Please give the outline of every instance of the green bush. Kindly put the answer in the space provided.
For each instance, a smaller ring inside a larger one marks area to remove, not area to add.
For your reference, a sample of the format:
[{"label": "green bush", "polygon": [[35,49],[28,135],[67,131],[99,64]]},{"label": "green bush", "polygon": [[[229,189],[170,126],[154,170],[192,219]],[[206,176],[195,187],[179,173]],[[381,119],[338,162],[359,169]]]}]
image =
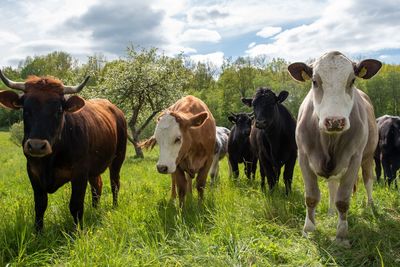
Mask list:
[{"label": "green bush", "polygon": [[23,138],[24,132],[24,128],[23,121],[19,121],[21,122],[14,123],[10,128],[10,140],[15,144],[18,146],[21,146]]}]

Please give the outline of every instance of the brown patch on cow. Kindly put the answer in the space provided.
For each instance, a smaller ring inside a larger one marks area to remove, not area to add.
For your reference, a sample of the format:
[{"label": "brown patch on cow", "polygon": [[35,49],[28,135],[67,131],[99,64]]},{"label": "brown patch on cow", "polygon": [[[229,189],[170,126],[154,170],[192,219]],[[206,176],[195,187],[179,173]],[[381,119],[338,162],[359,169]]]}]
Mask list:
[{"label": "brown patch on cow", "polygon": [[349,202],[342,201],[338,201],[334,204],[336,204],[337,210],[341,213],[346,213],[348,211],[349,207]]},{"label": "brown patch on cow", "polygon": [[313,198],[309,197],[306,197],[305,202],[306,202],[306,206],[309,208],[314,208],[316,207],[318,203],[318,199]]}]

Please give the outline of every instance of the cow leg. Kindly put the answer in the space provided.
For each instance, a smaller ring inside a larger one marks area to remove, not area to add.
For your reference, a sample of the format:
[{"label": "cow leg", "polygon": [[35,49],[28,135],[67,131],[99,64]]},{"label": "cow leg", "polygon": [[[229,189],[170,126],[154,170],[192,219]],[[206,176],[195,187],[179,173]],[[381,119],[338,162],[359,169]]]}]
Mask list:
[{"label": "cow leg", "polygon": [[82,227],[83,225],[83,220],[84,204],[84,200],[87,184],[88,181],[86,177],[77,177],[77,178],[71,181],[72,186],[72,190],[70,202],[69,206],[72,217],[73,215],[74,222],[76,225]]},{"label": "cow leg", "polygon": [[245,173],[247,178],[250,179],[251,179],[252,167],[252,162],[246,160],[245,163]]},{"label": "cow leg", "polygon": [[30,172],[29,167],[28,168],[28,173],[32,187],[34,192],[35,212],[35,228],[37,232],[41,232],[43,228],[44,214],[47,208],[48,202],[48,197],[47,192],[46,192],[42,189],[40,185],[35,179]]},{"label": "cow leg", "polygon": [[252,179],[255,179],[257,166],[257,159],[256,159],[252,161]]},{"label": "cow leg", "polygon": [[364,161],[361,167],[362,167],[362,173],[364,185],[367,193],[368,204],[373,204],[372,190],[373,188],[373,167],[372,163],[373,161],[371,158],[370,160]]},{"label": "cow leg", "polygon": [[91,177],[89,178],[89,182],[91,187],[92,199],[92,205],[93,207],[97,207],[99,203],[102,191],[102,184],[103,186],[102,180],[100,175],[96,177]]},{"label": "cow leg", "polygon": [[318,186],[317,177],[314,172],[310,168],[308,159],[305,154],[299,153],[299,163],[303,177],[305,192],[306,215],[305,222],[303,229],[303,234],[307,235],[308,232],[312,232],[316,229],[315,212],[316,207],[320,200],[320,191]]},{"label": "cow leg", "polygon": [[177,187],[178,191],[179,200],[180,204],[180,207],[183,207],[187,190],[188,188],[187,180],[185,176],[185,174],[181,169],[177,168],[175,172],[172,175]]},{"label": "cow leg", "polygon": [[230,156],[229,155],[229,160],[232,171],[233,176],[234,178],[238,178],[239,174],[239,172],[238,161],[232,157]]},{"label": "cow leg", "polygon": [[390,164],[391,165],[389,161],[386,157],[382,157],[382,164],[384,171],[385,183],[386,185],[386,176],[387,178],[388,186],[390,187],[391,180],[390,182],[390,180],[392,176],[391,172],[391,168]]},{"label": "cow leg", "polygon": [[379,156],[375,156],[374,158],[375,164],[375,171],[378,184],[380,182],[381,172],[382,172],[380,158],[379,160]]},{"label": "cow leg", "polygon": [[113,205],[114,207],[118,206],[118,195],[120,188],[120,171],[124,158],[116,157],[118,158],[115,158],[111,165],[109,169],[110,177],[111,187],[113,198]]},{"label": "cow leg", "polygon": [[295,156],[290,159],[285,165],[284,172],[283,177],[284,175],[285,190],[287,195],[291,192],[291,188],[293,176],[293,173],[296,160],[296,153]]},{"label": "cow leg", "polygon": [[337,180],[330,180],[328,181],[329,195],[329,205],[328,214],[329,216],[333,216],[335,213],[335,200],[339,184],[339,181]]},{"label": "cow leg", "polygon": [[214,154],[213,158],[213,162],[212,162],[210,174],[211,180],[211,184],[214,184],[218,175],[219,169],[219,153],[215,154]]},{"label": "cow leg", "polygon": [[175,199],[177,194],[176,191],[176,176],[172,174],[171,177],[171,199]]},{"label": "cow leg", "polygon": [[269,185],[269,189],[271,190],[275,187],[277,180],[276,173],[273,168],[273,167],[270,162],[266,159],[265,158],[263,165],[264,165],[267,178],[267,181]]},{"label": "cow leg", "polygon": [[[348,225],[347,216],[349,208],[353,188],[358,178],[358,173],[361,163],[361,155],[357,155],[352,158],[349,165],[348,169],[345,175],[341,178],[337,193],[335,202],[337,210],[339,215],[337,229],[336,238],[336,242],[346,247],[351,246],[347,238],[348,234]],[[373,162],[369,162],[370,165]]]},{"label": "cow leg", "polygon": [[200,202],[201,201],[202,201],[204,197],[204,191],[206,184],[207,174],[210,167],[211,162],[207,163],[206,164],[206,165],[200,169],[196,179],[196,186],[198,193]]}]

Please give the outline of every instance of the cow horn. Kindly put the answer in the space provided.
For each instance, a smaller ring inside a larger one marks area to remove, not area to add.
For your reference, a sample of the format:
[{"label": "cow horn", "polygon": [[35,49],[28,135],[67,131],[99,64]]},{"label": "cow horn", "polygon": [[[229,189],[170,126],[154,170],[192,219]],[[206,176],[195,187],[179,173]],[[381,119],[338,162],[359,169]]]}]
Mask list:
[{"label": "cow horn", "polygon": [[64,86],[64,88],[63,93],[66,94],[72,94],[80,92],[84,87],[88,81],[90,77],[91,76],[87,76],[85,79],[80,85],[76,86]]},{"label": "cow horn", "polygon": [[3,82],[7,87],[18,90],[23,91],[25,91],[25,83],[23,82],[15,82],[10,80],[6,77],[4,75],[2,71],[0,69],[0,77]]}]

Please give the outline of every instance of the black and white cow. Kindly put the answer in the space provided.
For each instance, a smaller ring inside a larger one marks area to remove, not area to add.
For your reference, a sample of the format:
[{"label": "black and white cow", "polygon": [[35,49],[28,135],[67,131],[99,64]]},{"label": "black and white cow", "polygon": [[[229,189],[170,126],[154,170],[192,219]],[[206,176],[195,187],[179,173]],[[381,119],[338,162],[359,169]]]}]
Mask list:
[{"label": "black and white cow", "polygon": [[[228,151],[228,137],[229,139],[230,130],[224,127],[217,126],[216,129],[216,142],[214,150],[214,155],[212,164],[210,169],[211,183],[214,183],[218,176],[219,172],[219,161],[223,159],[227,153]],[[231,172],[231,167],[230,170]]]}]

